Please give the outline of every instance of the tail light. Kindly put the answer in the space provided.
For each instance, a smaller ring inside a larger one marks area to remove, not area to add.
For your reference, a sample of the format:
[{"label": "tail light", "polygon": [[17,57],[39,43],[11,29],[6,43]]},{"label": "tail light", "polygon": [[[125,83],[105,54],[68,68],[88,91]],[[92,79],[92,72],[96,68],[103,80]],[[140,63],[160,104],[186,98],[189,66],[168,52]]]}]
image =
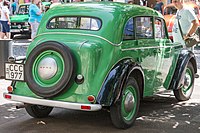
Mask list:
[{"label": "tail light", "polygon": [[8,86],[7,89],[9,93],[12,93],[13,91],[13,87],[12,86]]},{"label": "tail light", "polygon": [[89,102],[91,102],[91,103],[95,101],[95,97],[92,95],[90,95],[87,97]]},{"label": "tail light", "polygon": [[91,106],[89,106],[81,105],[81,109],[84,110],[91,110]]},{"label": "tail light", "polygon": [[4,98],[7,99],[11,99],[11,95],[6,94],[5,96],[4,94]]}]

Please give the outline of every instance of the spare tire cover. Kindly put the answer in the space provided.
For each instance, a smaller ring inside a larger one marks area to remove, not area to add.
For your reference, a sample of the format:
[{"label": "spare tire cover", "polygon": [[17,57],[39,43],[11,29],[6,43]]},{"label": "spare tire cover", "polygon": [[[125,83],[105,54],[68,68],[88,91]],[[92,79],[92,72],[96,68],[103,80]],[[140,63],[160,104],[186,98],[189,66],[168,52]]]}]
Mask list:
[{"label": "spare tire cover", "polygon": [[74,70],[74,66],[75,62],[71,51],[67,46],[57,42],[53,41],[47,41],[49,42],[44,42],[35,47],[31,52],[28,57],[25,64],[25,79],[29,88],[37,95],[46,98],[48,98],[56,96],[62,92],[66,89],[69,88],[73,79]]}]

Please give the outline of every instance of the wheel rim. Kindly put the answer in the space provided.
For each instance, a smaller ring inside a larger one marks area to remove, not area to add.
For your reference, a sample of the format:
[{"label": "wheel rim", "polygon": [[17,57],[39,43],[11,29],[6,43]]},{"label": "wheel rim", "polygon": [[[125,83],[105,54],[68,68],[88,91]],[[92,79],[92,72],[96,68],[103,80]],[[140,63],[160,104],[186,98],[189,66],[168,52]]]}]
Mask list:
[{"label": "wheel rim", "polygon": [[[35,60],[33,64],[32,71],[33,77],[36,83],[42,87],[49,87],[53,86],[59,82],[62,77],[64,73],[64,68],[65,66],[64,61],[62,57],[58,52],[52,50],[48,50],[43,52],[35,59]],[[47,73],[47,75],[43,76],[41,75],[45,73],[40,70],[41,64],[49,65],[50,64],[54,69],[51,73]],[[51,63],[43,63],[46,61],[51,61]]]},{"label": "wheel rim", "polygon": [[184,76],[182,86],[181,84],[181,89],[183,93],[186,97],[190,96],[190,95],[192,91],[193,80],[193,76],[192,71],[188,68],[187,68]]},{"label": "wheel rim", "polygon": [[128,86],[125,91],[123,95],[122,101],[121,105],[122,103],[121,110],[122,110],[122,114],[123,118],[127,121],[131,120],[134,116],[136,112],[137,104],[138,96],[137,98],[137,93],[134,87],[130,86]]}]

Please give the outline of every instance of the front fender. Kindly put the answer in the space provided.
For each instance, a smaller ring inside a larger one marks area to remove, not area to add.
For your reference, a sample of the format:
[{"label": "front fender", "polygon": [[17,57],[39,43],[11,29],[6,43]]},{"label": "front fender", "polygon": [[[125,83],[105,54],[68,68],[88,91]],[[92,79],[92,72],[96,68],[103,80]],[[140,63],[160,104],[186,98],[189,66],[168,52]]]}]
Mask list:
[{"label": "front fender", "polygon": [[182,50],[179,55],[179,56],[176,67],[172,80],[170,84],[169,89],[175,90],[178,89],[179,84],[180,86],[180,81],[183,73],[189,61],[191,61],[191,62],[193,65],[195,73],[197,73],[197,65],[195,56],[193,52],[186,50]]}]

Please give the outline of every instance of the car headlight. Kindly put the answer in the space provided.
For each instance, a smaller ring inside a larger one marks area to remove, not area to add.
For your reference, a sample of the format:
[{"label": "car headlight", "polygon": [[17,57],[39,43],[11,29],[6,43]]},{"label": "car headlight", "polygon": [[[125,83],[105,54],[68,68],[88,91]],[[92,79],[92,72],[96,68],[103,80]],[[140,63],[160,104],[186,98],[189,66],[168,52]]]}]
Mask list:
[{"label": "car headlight", "polygon": [[20,30],[22,26],[20,25],[18,25],[18,27]]}]

